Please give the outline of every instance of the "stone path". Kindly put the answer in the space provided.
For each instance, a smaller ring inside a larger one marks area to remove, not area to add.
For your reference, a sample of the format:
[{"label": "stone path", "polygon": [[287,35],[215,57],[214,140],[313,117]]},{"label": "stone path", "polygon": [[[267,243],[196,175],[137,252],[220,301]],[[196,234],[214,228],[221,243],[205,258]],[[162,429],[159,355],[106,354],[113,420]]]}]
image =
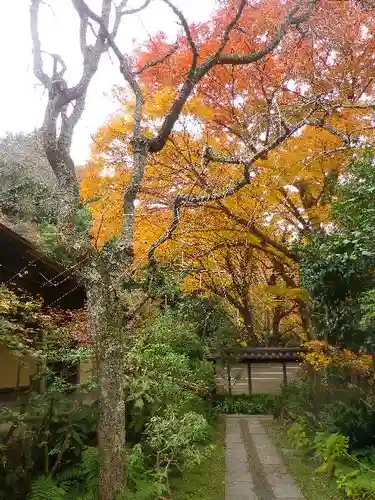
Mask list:
[{"label": "stone path", "polygon": [[275,447],[269,438],[262,422],[267,417],[242,415],[227,416],[226,421],[226,473],[225,500],[305,500],[293,478],[287,471]]}]

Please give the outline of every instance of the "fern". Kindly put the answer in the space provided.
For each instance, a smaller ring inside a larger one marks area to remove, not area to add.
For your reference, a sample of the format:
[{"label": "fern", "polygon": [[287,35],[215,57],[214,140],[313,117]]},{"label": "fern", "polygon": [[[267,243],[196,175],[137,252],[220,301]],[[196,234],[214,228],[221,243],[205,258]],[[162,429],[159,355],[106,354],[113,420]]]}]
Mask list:
[{"label": "fern", "polygon": [[[151,482],[146,480],[144,481],[138,481],[136,485],[135,491],[126,490],[118,496],[118,500],[155,500],[162,497],[160,496],[166,492],[165,485]],[[81,500],[87,500],[83,499]],[[92,499],[87,499],[88,500]]]},{"label": "fern", "polygon": [[33,481],[28,498],[28,500],[66,500],[66,491],[62,488],[56,485],[52,479],[48,477],[42,476]]},{"label": "fern", "polygon": [[98,495],[99,458],[97,448],[89,447],[83,451],[81,462],[73,467],[65,470],[60,473],[57,479],[58,485],[67,492],[66,500],[96,500]]}]

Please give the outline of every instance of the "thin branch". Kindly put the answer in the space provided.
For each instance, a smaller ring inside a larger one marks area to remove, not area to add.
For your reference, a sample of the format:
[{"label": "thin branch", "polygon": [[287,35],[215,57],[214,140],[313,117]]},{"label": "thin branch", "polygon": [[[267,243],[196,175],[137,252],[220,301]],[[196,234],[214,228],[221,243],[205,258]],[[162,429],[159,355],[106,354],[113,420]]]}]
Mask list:
[{"label": "thin branch", "polygon": [[83,0],[72,0],[81,17],[86,16],[97,22],[103,35],[107,42],[114,52],[120,63],[120,70],[125,79],[132,89],[136,98],[136,108],[134,118],[134,136],[138,137],[140,133],[141,115],[142,107],[144,100],[142,91],[131,70],[127,59],[121,52],[111,35],[106,24],[103,19],[93,12]]},{"label": "thin branch", "polygon": [[221,54],[218,59],[218,64],[224,65],[228,64],[233,65],[238,65],[251,64],[261,59],[272,52],[281,42],[286,34],[289,27],[294,26],[298,26],[308,18],[316,4],[316,0],[309,0],[309,4],[307,12],[297,17],[294,15],[298,12],[300,5],[295,6],[288,14],[278,30],[272,41],[262,49],[249,54]]},{"label": "thin branch", "polygon": [[219,58],[227,45],[228,44],[231,31],[234,29],[237,23],[240,19],[247,3],[247,0],[241,0],[238,10],[237,10],[236,14],[232,20],[227,26],[223,34],[221,43],[218,49],[214,55],[214,58]]},{"label": "thin branch", "polygon": [[152,60],[145,63],[142,67],[132,73],[135,75],[139,75],[144,72],[144,71],[164,62],[170,57],[178,50],[179,46],[176,42],[172,47],[168,53],[161,57],[157,59]]},{"label": "thin branch", "polygon": [[[308,112],[308,116],[292,128],[288,128],[285,132],[271,143],[256,153],[246,162],[242,161],[237,158],[224,157],[214,152],[206,146],[203,153],[203,159],[235,164],[244,164],[244,174],[243,178],[233,183],[225,190],[221,192],[197,196],[187,195],[181,195],[176,197],[173,208],[173,215],[171,224],[162,236],[155,242],[151,246],[149,252],[149,261],[151,267],[155,267],[156,263],[155,254],[156,249],[166,241],[170,239],[180,223],[180,212],[182,206],[198,205],[213,201],[219,201],[234,194],[251,182],[250,169],[254,162],[260,158],[265,157],[265,154],[269,152],[304,125],[314,110]],[[283,246],[272,240],[265,235],[252,224],[251,228],[260,239],[296,262],[298,257],[295,253],[291,252]],[[221,208],[234,219],[235,215],[224,205],[220,204]],[[245,221],[246,228],[250,227],[248,221]]]},{"label": "thin branch", "polygon": [[81,16],[80,21],[80,47],[83,58],[85,59],[87,51],[87,37],[88,17],[86,16]]},{"label": "thin branch", "polygon": [[[53,71],[53,79],[55,79],[62,78],[67,68],[66,64],[62,58],[59,54],[52,53],[42,50],[40,52],[48,55],[52,57],[54,62]],[[57,64],[59,63],[61,67],[60,71],[57,70]]]},{"label": "thin branch", "polygon": [[191,33],[189,25],[185,17],[181,11],[169,0],[161,0],[169,6],[174,13],[179,19],[184,30],[193,55],[193,59],[190,71],[194,71],[197,65],[198,57],[198,50]]},{"label": "thin branch", "polygon": [[38,30],[39,23],[38,22],[39,11],[41,0],[32,0],[30,8],[30,26],[32,39],[33,51],[33,67],[36,78],[43,84],[45,88],[50,89],[52,85],[52,81],[43,70],[43,62],[41,54],[42,53]]},{"label": "thin branch", "polygon": [[181,206],[182,200],[178,195],[174,201],[172,221],[169,226],[162,236],[150,246],[149,250],[148,255],[149,264],[151,268],[156,268],[156,263],[155,252],[159,246],[161,246],[163,243],[172,238],[173,234],[179,225],[181,212]]},{"label": "thin branch", "polygon": [[302,225],[304,230],[308,236],[311,236],[311,229],[308,223],[302,216],[297,207],[290,198],[285,188],[281,186],[278,190],[283,196],[288,207],[289,207],[297,221]]},{"label": "thin branch", "polygon": [[[316,0],[309,0],[309,7],[307,12],[298,17],[294,17],[301,5],[298,5],[291,10],[280,27],[272,42],[261,50],[248,54],[243,55],[221,54],[220,52],[207,57],[205,61],[194,69],[194,59],[191,67],[169,112],[166,116],[162,124],[156,137],[150,141],[149,151],[152,153],[160,152],[166,143],[171,132],[180,115],[183,108],[198,83],[208,74],[211,69],[217,65],[244,65],[253,63],[258,61],[273,51],[279,45],[290,26],[296,26],[307,19],[315,6]],[[232,28],[233,19],[224,31],[228,36]],[[244,2],[241,0],[239,13],[242,13],[243,5]],[[171,4],[170,0],[163,0],[167,5]],[[236,15],[235,19],[239,20]]]},{"label": "thin branch", "polygon": [[[127,10],[121,11],[121,15],[128,15],[138,13],[143,10],[149,6],[152,0],[145,0],[145,1],[140,7]],[[120,7],[121,9],[121,6]]]}]

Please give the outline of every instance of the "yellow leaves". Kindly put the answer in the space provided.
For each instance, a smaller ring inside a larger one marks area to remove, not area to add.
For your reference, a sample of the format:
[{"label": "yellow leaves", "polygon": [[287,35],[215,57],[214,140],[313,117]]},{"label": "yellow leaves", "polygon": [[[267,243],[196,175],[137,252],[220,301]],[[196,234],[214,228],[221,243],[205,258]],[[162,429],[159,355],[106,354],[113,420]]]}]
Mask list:
[{"label": "yellow leaves", "polygon": [[208,119],[208,120],[212,119],[213,115],[212,108],[206,105],[203,100],[200,96],[195,96],[189,100],[186,105],[184,109],[184,114],[190,114],[204,120]]},{"label": "yellow leaves", "polygon": [[373,372],[372,357],[368,355],[357,354],[347,349],[345,349],[328,344],[327,342],[315,340],[308,343],[307,346],[310,350],[310,352],[304,355],[305,361],[316,370],[318,370],[329,366],[345,370],[352,374],[368,376]]},{"label": "yellow leaves", "polygon": [[330,218],[331,211],[331,207],[328,205],[317,205],[319,206],[315,206],[308,210],[308,213],[309,219],[315,222],[326,224],[329,222]]},{"label": "yellow leaves", "polygon": [[278,298],[283,298],[295,300],[305,300],[309,297],[306,291],[300,288],[288,288],[282,285],[277,285],[271,286],[264,284],[266,285],[262,285],[264,291],[271,296]]},{"label": "yellow leaves", "polygon": [[176,96],[176,88],[166,86],[159,90],[152,96],[146,92],[146,98],[145,113],[149,116],[151,120],[165,116],[174,100]]}]

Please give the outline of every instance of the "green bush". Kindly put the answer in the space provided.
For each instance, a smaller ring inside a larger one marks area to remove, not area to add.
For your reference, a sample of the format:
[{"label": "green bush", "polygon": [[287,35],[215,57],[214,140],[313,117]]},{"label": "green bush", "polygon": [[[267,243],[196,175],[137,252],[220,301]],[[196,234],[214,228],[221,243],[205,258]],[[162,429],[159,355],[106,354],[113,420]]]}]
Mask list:
[{"label": "green bush", "polygon": [[243,395],[217,396],[213,404],[213,410],[214,414],[251,414],[255,415],[270,414],[274,414],[276,410],[278,397],[277,395],[269,394],[256,394],[249,396]]},{"label": "green bush", "polygon": [[364,471],[359,469],[355,469],[348,473],[339,475],[337,481],[337,485],[340,491],[345,494],[345,498],[356,500],[375,500],[375,482],[374,475],[375,471]]},{"label": "green bush", "polygon": [[278,415],[282,412],[285,418],[291,421],[302,419],[317,431],[342,434],[349,437],[351,451],[375,444],[375,396],[368,388],[356,386],[347,382],[337,376],[337,373],[322,371],[316,379],[312,381],[305,373],[298,377],[286,387],[282,389],[279,402]]},{"label": "green bush", "polygon": [[49,477],[44,477],[44,476],[37,479],[33,482],[28,496],[28,500],[65,500],[66,496],[66,492],[61,488]]}]

